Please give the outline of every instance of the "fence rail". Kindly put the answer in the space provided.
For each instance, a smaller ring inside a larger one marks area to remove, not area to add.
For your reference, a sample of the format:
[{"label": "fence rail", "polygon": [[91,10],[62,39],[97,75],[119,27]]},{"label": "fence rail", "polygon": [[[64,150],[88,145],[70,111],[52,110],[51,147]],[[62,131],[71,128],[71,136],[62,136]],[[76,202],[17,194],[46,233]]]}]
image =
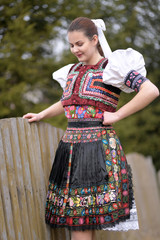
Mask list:
[{"label": "fence rail", "polygon": [[[49,175],[58,143],[63,133],[63,131],[43,122],[29,124],[28,121],[21,118],[0,119],[0,240],[53,240],[70,239],[70,235],[68,231],[64,229],[58,230],[54,230],[47,226],[44,221],[45,201]],[[141,230],[135,231],[131,231],[123,233],[103,231],[96,231],[97,240],[104,239],[143,240],[156,240],[160,239],[160,201],[157,178],[160,184],[160,172],[157,176],[151,159],[145,159],[142,155],[134,153],[127,156],[128,160],[132,167],[133,171],[136,201],[138,210]]]}]

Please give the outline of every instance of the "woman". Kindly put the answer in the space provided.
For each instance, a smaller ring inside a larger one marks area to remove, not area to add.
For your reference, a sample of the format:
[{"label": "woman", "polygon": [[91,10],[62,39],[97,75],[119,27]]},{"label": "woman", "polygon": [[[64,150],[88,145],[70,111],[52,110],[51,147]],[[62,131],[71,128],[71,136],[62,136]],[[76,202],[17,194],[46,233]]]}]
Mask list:
[{"label": "woman", "polygon": [[[157,87],[148,80],[145,75],[144,61],[142,55],[132,49],[122,50],[118,50],[112,53],[102,31],[104,28],[104,24],[102,20],[92,20],[81,17],[74,20],[69,27],[68,32],[68,38],[71,51],[77,58],[80,63],[67,65],[53,74],[54,79],[58,81],[64,89],[62,99],[38,114],[30,113],[23,116],[30,122],[38,121],[64,113],[68,119],[68,126],[66,131],[59,144],[49,179],[49,184],[46,207],[46,222],[52,227],[66,227],[72,231],[72,240],[95,240],[94,229],[101,229],[119,231],[139,228],[136,207],[132,188],[131,169],[127,162],[121,145],[112,126],[112,124],[142,109],[155,99],[159,94]],[[116,109],[121,91],[128,92],[137,91],[137,95],[132,100],[116,111]]]}]

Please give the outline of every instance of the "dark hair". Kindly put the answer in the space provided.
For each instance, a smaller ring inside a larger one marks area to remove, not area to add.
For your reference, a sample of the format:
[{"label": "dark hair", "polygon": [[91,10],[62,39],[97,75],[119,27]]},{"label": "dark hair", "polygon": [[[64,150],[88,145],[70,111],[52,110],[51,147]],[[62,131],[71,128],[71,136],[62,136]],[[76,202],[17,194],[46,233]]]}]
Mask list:
[{"label": "dark hair", "polygon": [[[96,35],[98,36],[98,33],[97,28],[92,20],[86,17],[79,17],[75,19],[71,22],[71,23],[68,29],[68,32],[77,31],[83,31],[86,36],[91,40],[92,40],[93,36]],[[99,43],[98,41],[97,47],[99,52],[102,56],[104,56],[103,52]]]}]

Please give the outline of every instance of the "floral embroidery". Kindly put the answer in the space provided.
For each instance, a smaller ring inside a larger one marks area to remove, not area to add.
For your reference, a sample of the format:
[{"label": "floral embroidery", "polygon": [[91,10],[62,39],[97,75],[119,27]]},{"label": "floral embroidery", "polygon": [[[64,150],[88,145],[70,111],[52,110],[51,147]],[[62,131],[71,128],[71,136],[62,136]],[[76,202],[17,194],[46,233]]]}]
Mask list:
[{"label": "floral embroidery", "polygon": [[82,106],[78,105],[78,106],[71,105],[73,106],[65,106],[65,115],[68,119],[72,119],[87,118],[95,118],[102,119],[103,117],[103,111],[93,106],[85,106],[87,105]]},{"label": "floral embroidery", "polygon": [[110,138],[109,141],[111,148],[115,149],[116,147],[116,140],[114,138]]}]

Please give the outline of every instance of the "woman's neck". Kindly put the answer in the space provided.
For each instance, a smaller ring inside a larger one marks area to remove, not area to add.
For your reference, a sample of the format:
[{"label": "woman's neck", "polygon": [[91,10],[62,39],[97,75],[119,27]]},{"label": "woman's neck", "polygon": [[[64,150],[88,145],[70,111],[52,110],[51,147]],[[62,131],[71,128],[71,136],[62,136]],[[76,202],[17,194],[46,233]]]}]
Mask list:
[{"label": "woman's neck", "polygon": [[91,60],[90,58],[90,61],[86,63],[85,62],[82,64],[87,65],[96,65],[100,60],[104,58],[105,57],[101,56],[98,52],[98,54],[95,54],[92,58]]}]

